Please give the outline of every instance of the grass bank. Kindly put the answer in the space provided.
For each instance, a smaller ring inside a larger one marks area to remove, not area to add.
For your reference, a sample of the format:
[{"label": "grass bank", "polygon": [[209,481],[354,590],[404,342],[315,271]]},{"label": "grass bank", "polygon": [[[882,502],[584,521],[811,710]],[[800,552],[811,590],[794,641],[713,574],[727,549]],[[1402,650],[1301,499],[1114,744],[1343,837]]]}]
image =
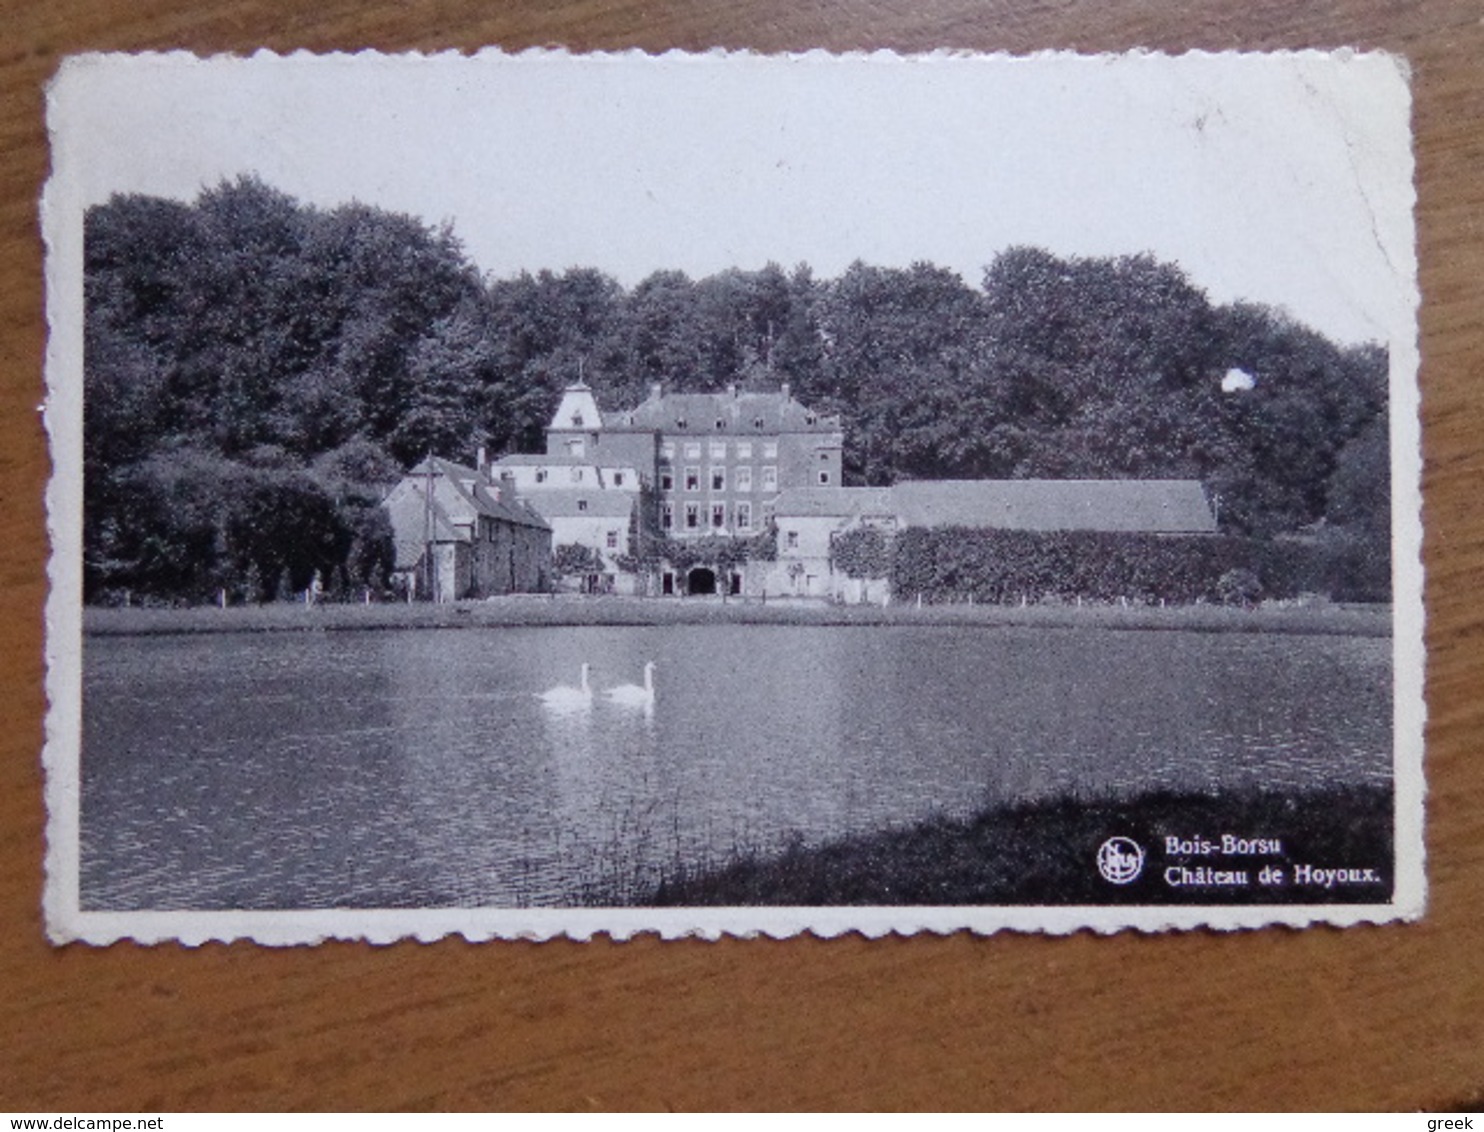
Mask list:
[{"label": "grass bank", "polygon": [[1168,606],[1072,605],[1000,606],[978,605],[842,605],[799,599],[631,598],[608,596],[564,596],[514,595],[481,601],[450,604],[274,604],[223,608],[85,608],[84,632],[99,635],[436,628],[488,628],[514,626],[627,626],[715,624],[1020,626],[1054,628],[1096,627],[1127,630],[1190,630],[1208,632],[1279,632],[1383,637],[1391,634],[1390,607],[1328,604],[1263,606],[1252,610],[1209,605]]},{"label": "grass bank", "polygon": [[[1127,801],[1081,801],[1073,799],[990,807],[966,821],[932,819],[913,826],[808,847],[800,845],[771,856],[738,853],[720,867],[688,874],[682,869],[638,902],[666,906],[825,905],[984,905],[1377,903],[1389,900],[1393,882],[1392,797],[1389,788],[1352,785],[1292,796],[1259,791],[1218,796],[1158,793]],[[1129,884],[1110,884],[1097,870],[1099,846],[1114,836],[1131,838],[1147,853],[1140,875]],[[1224,834],[1281,843],[1274,851],[1251,854],[1221,853]],[[1378,880],[1354,881],[1323,870],[1373,870]],[[1282,884],[1262,884],[1258,876],[1265,867],[1283,872]],[[1173,853],[1167,837],[1186,843]],[[1235,873],[1244,874],[1244,885],[1231,882]]]}]

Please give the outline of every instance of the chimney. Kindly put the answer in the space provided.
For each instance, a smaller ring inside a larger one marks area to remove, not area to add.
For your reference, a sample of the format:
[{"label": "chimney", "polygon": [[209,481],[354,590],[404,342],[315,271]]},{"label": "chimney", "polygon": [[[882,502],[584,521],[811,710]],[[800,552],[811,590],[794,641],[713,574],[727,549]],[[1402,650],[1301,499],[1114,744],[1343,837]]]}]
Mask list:
[{"label": "chimney", "polygon": [[488,458],[487,449],[484,445],[480,445],[477,450],[476,464],[475,467],[482,475],[488,473]]},{"label": "chimney", "polygon": [[516,499],[516,486],[514,474],[508,469],[502,469],[499,475],[499,485],[497,499],[504,503],[514,503]]},{"label": "chimney", "polygon": [[791,388],[790,383],[785,381],[781,383],[781,392],[782,398],[786,400],[790,398],[791,392]]},{"label": "chimney", "polygon": [[734,399],[738,396],[738,388],[736,382],[729,382],[726,387],[727,396]]},{"label": "chimney", "polygon": [[650,388],[650,399],[655,400],[661,399],[662,395],[662,384],[659,382],[653,382]]}]

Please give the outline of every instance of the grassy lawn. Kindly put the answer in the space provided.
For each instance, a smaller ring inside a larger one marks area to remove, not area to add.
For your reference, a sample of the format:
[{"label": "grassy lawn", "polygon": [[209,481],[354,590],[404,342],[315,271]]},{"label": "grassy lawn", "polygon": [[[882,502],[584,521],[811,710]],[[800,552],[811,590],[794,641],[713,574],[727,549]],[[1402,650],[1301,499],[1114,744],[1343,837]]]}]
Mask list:
[{"label": "grassy lawn", "polygon": [[1250,610],[1210,605],[1169,606],[1071,605],[997,606],[981,605],[840,605],[802,599],[638,598],[594,596],[513,595],[483,601],[448,604],[273,604],[219,609],[213,606],[185,608],[87,608],[84,612],[84,632],[96,634],[136,634],[528,626],[729,624],[1098,627],[1133,630],[1179,629],[1212,632],[1281,632],[1384,636],[1391,632],[1390,606],[1346,606],[1329,604],[1265,606]]}]

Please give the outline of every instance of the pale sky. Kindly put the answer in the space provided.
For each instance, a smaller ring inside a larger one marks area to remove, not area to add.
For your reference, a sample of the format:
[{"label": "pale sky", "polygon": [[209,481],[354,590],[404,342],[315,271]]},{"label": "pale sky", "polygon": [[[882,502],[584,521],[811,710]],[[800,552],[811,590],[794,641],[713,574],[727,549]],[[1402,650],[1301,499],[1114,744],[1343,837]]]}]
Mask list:
[{"label": "pale sky", "polygon": [[975,287],[997,251],[1021,243],[1079,256],[1149,252],[1180,264],[1217,303],[1240,298],[1279,306],[1340,342],[1412,338],[1415,269],[1408,92],[1399,64],[1380,55],[923,57],[598,56],[484,54],[477,57],[308,56],[195,59],[184,55],[90,56],[69,65],[51,93],[57,183],[48,207],[77,211],[121,191],[192,199],[200,189],[247,172],[302,200],[328,206],[353,199],[453,225],[474,263],[496,277],[539,268],[598,267],[630,286],[655,269],[678,268],[696,278],[728,268],[809,262],[818,277],[835,277],[854,259],[890,267],[924,259],[957,271]]}]

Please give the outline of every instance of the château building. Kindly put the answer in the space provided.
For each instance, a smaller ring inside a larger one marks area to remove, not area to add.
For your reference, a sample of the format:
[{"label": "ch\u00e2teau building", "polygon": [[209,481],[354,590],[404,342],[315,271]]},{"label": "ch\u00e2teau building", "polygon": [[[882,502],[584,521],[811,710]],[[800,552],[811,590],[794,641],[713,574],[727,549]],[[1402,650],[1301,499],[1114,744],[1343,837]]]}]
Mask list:
[{"label": "ch\u00e2teau building", "polygon": [[[612,492],[628,495],[630,508],[653,507],[653,513],[642,518],[665,536],[683,541],[706,537],[751,538],[767,531],[779,495],[792,488],[841,485],[843,434],[838,417],[819,414],[794,398],[787,383],[771,392],[744,391],[735,383],[716,393],[668,393],[657,383],[634,409],[603,414],[589,386],[579,381],[566,388],[548,429],[545,455],[504,456],[495,466],[516,476],[524,496],[553,525],[558,546],[576,509],[586,498],[585,512],[598,509],[617,520]],[[655,578],[661,593],[761,592],[761,572],[750,586],[748,562],[719,572],[715,563],[695,563],[682,570],[665,562]],[[595,588],[632,592],[638,580],[619,568],[609,527],[595,528],[586,544],[604,556],[606,575]],[[626,521],[623,548],[626,553],[629,527]]]},{"label": "ch\u00e2teau building", "polygon": [[[847,487],[841,483],[844,434],[838,417],[818,413],[793,397],[787,382],[770,392],[744,391],[735,384],[715,393],[668,393],[656,383],[645,400],[630,410],[602,413],[590,388],[580,381],[567,387],[546,432],[546,453],[503,456],[491,470],[551,527],[553,546],[578,545],[594,552],[590,574],[558,583],[585,592],[813,597],[852,601],[888,599],[886,578],[850,579],[836,571],[831,557],[835,539],[854,528],[874,527],[889,535],[912,528],[954,527],[1046,531],[1120,531],[1170,535],[1214,534],[1217,522],[1199,481],[1030,480],[914,481],[887,487]],[[667,558],[641,564],[633,541],[642,530],[658,533]],[[729,553],[765,534],[768,553]]]}]

